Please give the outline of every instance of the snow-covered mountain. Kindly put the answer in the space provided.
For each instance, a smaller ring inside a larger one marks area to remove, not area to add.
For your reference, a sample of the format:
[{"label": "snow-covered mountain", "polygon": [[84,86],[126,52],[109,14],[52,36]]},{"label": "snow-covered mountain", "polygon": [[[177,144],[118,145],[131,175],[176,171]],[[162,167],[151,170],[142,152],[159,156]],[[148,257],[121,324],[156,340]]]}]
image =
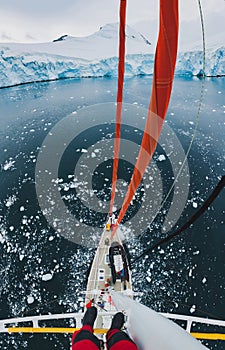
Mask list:
[{"label": "snow-covered mountain", "polygon": [[[86,37],[73,37],[65,35],[49,43],[35,44],[0,44],[0,87],[10,86],[23,83],[78,77],[90,77],[117,76],[118,52],[118,23],[103,26],[98,32]],[[127,38],[126,45],[126,76],[153,74],[154,53],[155,45],[151,45],[151,40],[147,39],[144,35],[127,25],[126,34]],[[180,52],[178,57],[176,74],[185,74],[196,75],[201,73],[202,65],[202,52],[198,44],[193,51]],[[206,57],[206,66],[205,73],[210,76],[225,75],[225,46],[214,48],[207,50]]]}]

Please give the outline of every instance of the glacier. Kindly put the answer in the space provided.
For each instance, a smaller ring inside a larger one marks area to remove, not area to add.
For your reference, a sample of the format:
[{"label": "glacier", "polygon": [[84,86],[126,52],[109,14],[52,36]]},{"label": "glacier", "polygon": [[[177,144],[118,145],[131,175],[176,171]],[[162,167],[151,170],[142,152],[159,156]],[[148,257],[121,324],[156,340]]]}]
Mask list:
[{"label": "glacier", "polygon": [[[56,80],[69,78],[100,77],[117,77],[118,55],[118,23],[104,25],[98,32],[86,37],[72,37],[65,35],[60,38],[49,43],[27,44],[13,43],[5,44],[0,44],[0,88],[12,86],[26,83]],[[141,34],[131,27],[127,26],[126,33],[126,64],[125,71],[126,77],[130,77],[140,75],[149,75],[153,74],[154,60],[154,48],[150,41]],[[202,76],[202,72],[203,52],[200,46],[191,50],[183,51],[179,51],[177,62],[175,75]],[[207,48],[206,53],[206,64],[204,73],[209,77],[225,76],[225,46],[214,47]]]}]

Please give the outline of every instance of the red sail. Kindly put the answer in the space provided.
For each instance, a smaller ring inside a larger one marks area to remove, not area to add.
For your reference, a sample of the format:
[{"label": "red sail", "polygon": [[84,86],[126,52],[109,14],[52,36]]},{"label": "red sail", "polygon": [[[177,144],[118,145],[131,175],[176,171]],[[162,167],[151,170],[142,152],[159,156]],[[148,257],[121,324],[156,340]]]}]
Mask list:
[{"label": "red sail", "polygon": [[[117,225],[121,222],[129,206],[140,183],[146,168],[150,161],[156,148],[165,116],[167,111],[171,93],[174,76],[177,52],[178,38],[178,28],[179,24],[178,11],[178,0],[160,0],[160,23],[158,40],[156,49],[153,80],[152,91],[146,124],[141,146],[138,157],[128,190],[118,217]],[[115,233],[116,227],[113,233]]]},{"label": "red sail", "polygon": [[114,142],[114,161],[113,166],[112,187],[112,191],[110,205],[110,209],[109,214],[112,215],[113,207],[115,196],[117,176],[119,159],[120,143],[120,135],[122,115],[123,88],[124,82],[125,58],[125,39],[126,17],[126,0],[121,0],[120,5],[120,30],[119,51],[118,74],[118,86],[117,95],[116,118],[116,126]]}]

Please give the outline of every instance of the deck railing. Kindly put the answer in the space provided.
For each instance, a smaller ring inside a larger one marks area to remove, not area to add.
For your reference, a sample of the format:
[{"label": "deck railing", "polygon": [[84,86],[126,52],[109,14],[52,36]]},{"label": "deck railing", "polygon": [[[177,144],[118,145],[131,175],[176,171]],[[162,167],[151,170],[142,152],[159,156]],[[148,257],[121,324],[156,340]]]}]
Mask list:
[{"label": "deck railing", "polygon": [[[36,316],[30,316],[22,317],[0,320],[0,333],[26,332],[43,333],[71,333],[82,326],[81,322],[84,314],[82,313],[68,313],[64,314],[52,314]],[[208,339],[217,340],[215,339],[225,340],[225,321],[198,317],[185,315],[166,313],[162,313],[160,314],[172,320],[176,321],[184,321],[184,327],[186,331],[190,333],[197,338],[202,339]],[[75,326],[77,328],[69,327],[56,327],[58,328],[51,327],[47,327],[41,326],[40,322],[42,321],[65,320],[69,319],[74,320]],[[192,329],[196,324],[205,325],[211,325],[217,327],[222,327],[222,333],[194,333]],[[103,329],[96,330],[96,333],[105,333],[107,330],[105,325],[109,324],[109,322],[112,317],[116,312],[112,312],[99,312],[97,316],[102,317],[103,325]],[[23,325],[29,322],[29,326],[25,326]]]}]

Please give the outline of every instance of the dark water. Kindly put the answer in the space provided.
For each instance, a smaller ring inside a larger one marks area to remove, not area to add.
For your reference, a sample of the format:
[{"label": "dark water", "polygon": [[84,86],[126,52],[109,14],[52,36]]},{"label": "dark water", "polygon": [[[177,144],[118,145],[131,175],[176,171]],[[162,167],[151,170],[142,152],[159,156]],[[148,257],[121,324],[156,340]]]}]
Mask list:
[{"label": "dark water", "polygon": [[[34,84],[0,90],[0,135],[1,149],[0,160],[1,164],[0,181],[0,294],[0,315],[2,319],[10,317],[40,314],[69,312],[82,310],[83,301],[79,291],[85,290],[86,272],[95,250],[79,245],[54,229],[44,215],[37,197],[35,182],[35,170],[40,149],[43,141],[60,121],[71,113],[92,105],[115,102],[116,98],[116,79],[84,79]],[[161,247],[133,266],[133,279],[134,289],[143,293],[139,300],[158,311],[182,313],[220,319],[225,319],[224,293],[225,287],[225,267],[224,190],[205,214],[180,237]],[[180,217],[174,228],[186,222],[189,217],[195,213],[212,191],[225,171],[224,141],[225,119],[225,78],[205,80],[198,130],[188,158],[188,162],[190,174],[188,199]],[[106,218],[106,214],[90,209],[85,201],[86,192],[81,190],[84,183],[76,183],[72,175],[78,162],[86,149],[98,143],[100,139],[111,140],[115,124],[108,117],[107,107],[103,116],[101,127],[91,127],[86,120],[79,119],[83,130],[66,147],[60,163],[57,180],[49,170],[50,164],[46,164],[46,183],[49,179],[59,186],[59,192],[70,213],[79,221],[84,219],[89,228],[101,228]],[[177,136],[186,153],[195,127],[202,81],[197,79],[176,78],[167,118],[167,124]],[[20,335],[14,336],[0,335],[1,349],[69,349],[69,336],[38,335]],[[128,247],[131,257],[137,256],[145,246],[164,236],[161,232],[160,217],[157,217],[148,230],[143,219],[141,227],[138,222],[136,235],[129,238]],[[152,79],[145,77],[126,80],[125,89],[125,102],[136,108],[148,107]],[[111,161],[103,158],[99,165],[94,171],[92,179],[93,190],[98,197],[107,203],[110,192]],[[154,159],[162,180],[163,199],[173,183],[172,167],[159,146]],[[127,182],[133,169],[131,162],[121,159],[120,164],[119,178]],[[121,135],[139,145],[142,131],[124,127]],[[143,199],[144,186],[141,188],[127,219],[135,217],[140,209],[140,203]],[[213,349],[223,349],[225,344],[219,343],[204,343]],[[150,218],[152,208],[147,200],[144,205]],[[49,192],[49,210],[56,205]],[[172,200],[170,195],[164,208],[166,213]],[[87,166],[83,160],[84,178],[86,175]],[[78,189],[84,198],[77,199]],[[92,242],[95,238],[90,232]]]}]

